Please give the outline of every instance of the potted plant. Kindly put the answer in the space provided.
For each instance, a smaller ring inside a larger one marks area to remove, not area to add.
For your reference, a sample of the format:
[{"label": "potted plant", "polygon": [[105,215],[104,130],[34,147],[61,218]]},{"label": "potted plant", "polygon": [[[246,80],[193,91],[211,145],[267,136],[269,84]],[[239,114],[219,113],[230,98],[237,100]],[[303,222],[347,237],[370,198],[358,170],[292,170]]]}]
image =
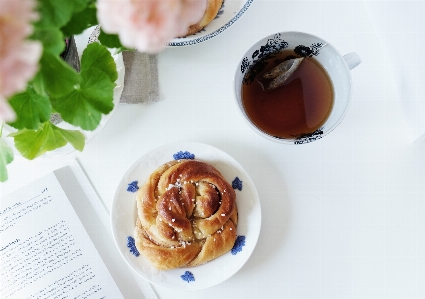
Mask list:
[{"label": "potted plant", "polygon": [[[181,30],[203,15],[207,1],[189,0],[123,0],[117,1],[99,0],[0,0],[0,170],[0,181],[7,181],[7,165],[13,161],[13,151],[8,140],[13,140],[13,144],[23,157],[31,160],[70,143],[76,150],[83,151],[86,139],[80,130],[93,130],[97,128],[103,115],[110,113],[114,108],[113,95],[117,73],[115,62],[109,50],[115,48],[117,52],[131,48],[146,52],[157,52],[164,48],[168,40],[179,35]],[[61,56],[66,48],[66,40],[95,25],[101,25],[99,43],[90,43],[82,54],[79,70],[70,66]],[[52,115],[56,115],[76,128],[71,130],[61,128],[51,121]],[[13,128],[14,132],[6,135],[2,135],[4,123]]]}]

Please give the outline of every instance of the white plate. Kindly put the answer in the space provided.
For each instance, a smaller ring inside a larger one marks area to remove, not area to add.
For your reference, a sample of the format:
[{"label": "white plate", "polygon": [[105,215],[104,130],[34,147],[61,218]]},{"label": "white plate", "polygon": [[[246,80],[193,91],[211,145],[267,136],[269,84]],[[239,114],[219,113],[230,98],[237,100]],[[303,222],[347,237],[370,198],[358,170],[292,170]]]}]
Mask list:
[{"label": "white plate", "polygon": [[180,38],[176,38],[172,40],[168,43],[168,46],[187,46],[192,45],[206,41],[221,33],[228,28],[239,19],[250,6],[254,0],[224,0],[223,4],[214,20],[198,33],[186,37]]},{"label": "white plate", "polygon": [[[154,284],[181,290],[198,290],[207,288],[223,282],[237,272],[245,263],[253,251],[260,233],[261,219],[261,211],[259,199],[256,189],[249,176],[241,166],[234,159],[224,152],[206,144],[181,142],[168,144],[145,154],[134,163],[124,175],[119,184],[113,200],[111,215],[112,228],[115,242],[126,263],[143,278]],[[135,193],[127,191],[128,185],[134,181],[138,181],[138,187],[142,186],[153,171],[166,162],[173,160],[173,155],[181,151],[187,151],[195,155],[195,159],[208,162],[220,171],[230,184],[237,176],[242,182],[242,191],[236,190],[237,203],[239,218],[236,235],[245,237],[245,244],[240,252],[233,254],[229,252],[203,265],[190,268],[181,268],[165,271],[155,269],[146,258],[141,255],[137,257],[131,253],[127,245],[127,237],[133,235],[137,214]],[[189,270],[193,275],[195,280],[188,282],[180,278]]]},{"label": "white plate", "polygon": [[[124,81],[125,69],[122,54],[113,54],[114,50],[110,50],[110,51],[115,62],[118,74],[118,78],[115,82],[116,86],[114,90],[113,100],[114,106],[112,111],[106,115],[102,115],[101,120],[97,128],[92,131],[87,131],[63,121],[56,125],[59,127],[68,130],[80,130],[85,137],[85,144],[89,142],[102,130],[114,113],[119,103],[124,86]],[[79,56],[81,61],[82,53],[88,44],[90,34],[94,31],[94,26],[81,34],[74,36]],[[75,151],[74,147],[69,143],[62,147],[45,153],[42,157],[55,157],[65,155]],[[21,155],[14,145],[13,139],[9,137],[4,139],[17,155]],[[3,136],[6,136],[10,133],[18,131],[11,126],[5,125],[3,129]]]}]

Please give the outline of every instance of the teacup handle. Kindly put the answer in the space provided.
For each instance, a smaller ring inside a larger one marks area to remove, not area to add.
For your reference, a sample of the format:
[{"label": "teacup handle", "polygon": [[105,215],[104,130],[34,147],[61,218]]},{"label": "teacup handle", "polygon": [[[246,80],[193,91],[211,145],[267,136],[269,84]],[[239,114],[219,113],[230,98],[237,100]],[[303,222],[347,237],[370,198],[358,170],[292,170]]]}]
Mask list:
[{"label": "teacup handle", "polygon": [[350,70],[354,69],[356,67],[362,62],[360,56],[356,53],[354,51],[343,56]]}]

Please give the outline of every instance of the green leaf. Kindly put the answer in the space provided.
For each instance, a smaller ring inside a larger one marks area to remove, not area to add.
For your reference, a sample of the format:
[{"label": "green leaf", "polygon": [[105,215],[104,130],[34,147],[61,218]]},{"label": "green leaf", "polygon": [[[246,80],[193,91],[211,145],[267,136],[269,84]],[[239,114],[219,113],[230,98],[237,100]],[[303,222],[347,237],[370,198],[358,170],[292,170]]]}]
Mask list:
[{"label": "green leaf", "polygon": [[60,96],[68,93],[73,90],[75,86],[79,84],[80,80],[78,73],[71,67],[58,56],[60,55],[54,55],[48,52],[44,52],[42,57],[40,61],[41,67],[41,74],[43,78],[47,92],[51,95]]},{"label": "green leaf", "polygon": [[22,129],[24,128],[36,130],[39,126],[39,124],[47,121],[50,119],[51,109],[51,105],[48,97],[37,94],[31,87],[28,87],[26,91],[13,96],[9,101],[10,104],[13,108],[17,115],[16,121],[9,124],[13,127],[18,129]]},{"label": "green leaf", "polygon": [[55,110],[59,112],[64,120],[85,130],[93,130],[99,125],[102,114],[107,114],[112,111],[114,105],[113,102],[113,90],[116,85],[112,82],[107,74],[97,69],[90,69],[81,72],[81,82],[80,86],[75,88],[68,94],[59,97],[53,96],[51,98],[51,103]]},{"label": "green leaf", "polygon": [[108,34],[101,30],[99,36],[98,35],[99,42],[109,48],[118,48],[123,47],[117,34]]},{"label": "green leaf", "polygon": [[14,158],[13,150],[9,147],[3,139],[0,139],[0,180],[1,182],[5,182],[8,178],[8,174],[6,165],[12,162]]},{"label": "green leaf", "polygon": [[31,37],[32,40],[38,40],[42,42],[43,46],[43,52],[49,52],[54,55],[60,55],[63,51],[65,47],[64,37],[62,33],[59,29],[52,27],[46,28],[35,28],[35,30]]},{"label": "green leaf", "polygon": [[81,64],[81,71],[87,71],[92,69],[96,69],[100,70],[105,73],[109,76],[112,82],[115,82],[118,77],[118,74],[116,69],[116,65],[114,60],[108,49],[104,46],[98,43],[90,43],[84,51],[82,55]]},{"label": "green leaf", "polygon": [[92,1],[90,0],[38,0],[38,9],[41,19],[36,23],[36,27],[42,28],[51,27],[55,27],[60,28],[67,24],[71,18],[74,13],[79,12],[86,8]]},{"label": "green leaf", "polygon": [[73,11],[73,1],[64,0],[60,1],[54,0],[38,0],[39,5],[38,9],[41,19],[35,25],[42,28],[47,27],[60,27],[64,25],[68,22],[72,15]]},{"label": "green leaf", "polygon": [[116,34],[108,34],[101,30],[98,38],[99,42],[103,45],[107,47],[112,49],[115,48],[117,49],[116,53],[121,53],[122,51],[131,50],[133,50],[123,46],[120,41],[119,36]]},{"label": "green leaf", "polygon": [[82,11],[74,14],[68,23],[63,27],[61,29],[64,35],[68,37],[82,33],[86,29],[98,24],[97,19],[96,13],[96,9],[94,5],[92,5],[87,7]]},{"label": "green leaf", "polygon": [[46,96],[47,94],[45,90],[45,86],[44,82],[43,77],[40,71],[35,75],[35,76],[29,83],[37,94]]},{"label": "green leaf", "polygon": [[31,160],[42,155],[48,151],[51,151],[64,146],[69,142],[76,150],[82,151],[85,144],[85,137],[79,130],[65,130],[58,127],[49,122],[44,122],[37,131],[33,130],[24,129],[8,135],[14,138],[15,146],[22,155],[24,157]]},{"label": "green leaf", "polygon": [[85,138],[83,134],[80,131],[76,130],[68,130],[62,129],[58,127],[54,127],[55,129],[53,130],[59,130],[60,133],[76,150],[83,151],[85,144]]}]

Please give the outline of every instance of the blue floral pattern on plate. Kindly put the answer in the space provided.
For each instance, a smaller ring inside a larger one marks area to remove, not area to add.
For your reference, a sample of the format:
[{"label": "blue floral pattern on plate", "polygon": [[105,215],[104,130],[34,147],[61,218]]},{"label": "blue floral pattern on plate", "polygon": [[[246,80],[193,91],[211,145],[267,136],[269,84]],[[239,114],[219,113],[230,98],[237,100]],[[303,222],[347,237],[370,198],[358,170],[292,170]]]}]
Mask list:
[{"label": "blue floral pattern on plate", "polygon": [[243,185],[242,186],[242,181],[238,178],[240,177],[236,177],[232,182],[232,188],[234,189],[238,189],[236,190],[242,191]]},{"label": "blue floral pattern on plate", "polygon": [[133,237],[129,236],[127,238],[127,246],[132,254],[136,256],[137,257],[141,254],[139,253],[135,244],[135,241]]},{"label": "blue floral pattern on plate", "polygon": [[177,153],[173,155],[174,160],[187,159],[194,159],[195,157],[195,155],[187,151],[183,152],[184,151],[181,151],[177,152]]},{"label": "blue floral pattern on plate", "polygon": [[195,279],[193,273],[189,271],[185,271],[185,273],[179,277],[183,278],[181,279],[183,280],[189,283],[189,282],[194,281],[195,281]]},{"label": "blue floral pattern on plate", "polygon": [[245,236],[237,236],[237,240],[236,238],[233,248],[231,250],[232,255],[236,255],[237,253],[242,251],[242,247],[246,246],[245,245]]},{"label": "blue floral pattern on plate", "polygon": [[137,191],[139,188],[137,184],[138,184],[138,181],[135,181],[131,182],[129,185],[128,183],[127,191],[130,192],[134,193],[137,192]]}]

